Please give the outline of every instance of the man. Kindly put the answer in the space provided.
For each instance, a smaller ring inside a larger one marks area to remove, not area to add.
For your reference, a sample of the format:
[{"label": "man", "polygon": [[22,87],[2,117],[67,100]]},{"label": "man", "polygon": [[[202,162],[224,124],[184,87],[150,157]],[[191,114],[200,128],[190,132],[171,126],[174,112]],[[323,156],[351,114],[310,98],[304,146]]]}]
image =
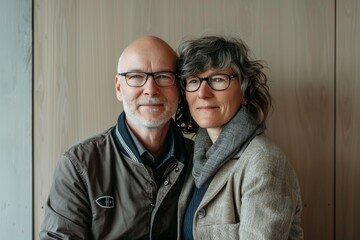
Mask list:
[{"label": "man", "polygon": [[121,54],[118,64],[118,73],[115,78],[116,96],[123,104],[124,112],[120,114],[116,125],[105,132],[73,146],[61,157],[57,166],[45,211],[45,217],[40,233],[40,239],[176,239],[177,202],[182,185],[187,165],[187,161],[192,153],[192,142],[184,138],[181,132],[172,119],[179,103],[179,92],[175,74],[177,59],[176,54],[170,46],[162,40],[153,36],[146,36],[133,41]]}]

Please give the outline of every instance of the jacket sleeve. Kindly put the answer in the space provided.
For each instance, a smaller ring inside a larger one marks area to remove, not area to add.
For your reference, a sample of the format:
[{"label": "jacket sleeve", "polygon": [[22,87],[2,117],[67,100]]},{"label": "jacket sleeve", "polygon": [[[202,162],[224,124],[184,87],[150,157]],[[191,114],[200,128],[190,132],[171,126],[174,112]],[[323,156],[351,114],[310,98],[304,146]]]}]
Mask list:
[{"label": "jacket sleeve", "polygon": [[302,239],[302,230],[300,225],[301,200],[299,187],[295,173],[285,156],[281,152],[269,153],[259,152],[252,157],[257,160],[252,162],[247,169],[243,180],[242,189],[240,221],[240,226],[239,231],[240,239],[297,239]]},{"label": "jacket sleeve", "polygon": [[85,170],[80,168],[80,166],[71,160],[69,156],[64,155],[60,159],[55,170],[53,181],[45,208],[45,215],[39,235],[40,239],[88,239],[87,235],[91,224],[91,210],[86,187],[83,181],[82,176]]}]

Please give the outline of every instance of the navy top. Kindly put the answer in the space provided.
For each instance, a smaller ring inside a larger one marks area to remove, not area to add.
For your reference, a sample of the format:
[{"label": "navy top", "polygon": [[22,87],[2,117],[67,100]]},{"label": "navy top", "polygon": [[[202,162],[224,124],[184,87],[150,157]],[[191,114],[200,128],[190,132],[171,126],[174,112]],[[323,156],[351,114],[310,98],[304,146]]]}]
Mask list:
[{"label": "navy top", "polygon": [[194,186],[192,196],[190,202],[189,202],[184,215],[182,233],[183,231],[183,239],[186,240],[193,240],[193,221],[195,213],[207,189],[207,187],[203,187],[199,188],[195,187]]}]

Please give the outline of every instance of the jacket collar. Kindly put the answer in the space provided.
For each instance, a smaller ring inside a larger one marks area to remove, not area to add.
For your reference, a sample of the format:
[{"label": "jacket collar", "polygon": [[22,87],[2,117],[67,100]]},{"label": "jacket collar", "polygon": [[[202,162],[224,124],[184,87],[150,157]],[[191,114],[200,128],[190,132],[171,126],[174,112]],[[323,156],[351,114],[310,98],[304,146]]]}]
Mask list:
[{"label": "jacket collar", "polygon": [[[122,152],[136,162],[143,163],[142,156],[145,148],[143,146],[137,147],[142,144],[137,140],[135,135],[130,132],[131,131],[127,126],[125,119],[125,112],[123,112],[119,115],[115,131],[115,137],[118,143],[118,146]],[[180,162],[184,162],[186,158],[185,142],[182,133],[173,120],[171,118],[171,123],[169,129],[166,139],[167,151],[164,156],[163,162],[167,162],[167,160],[175,158]]]}]

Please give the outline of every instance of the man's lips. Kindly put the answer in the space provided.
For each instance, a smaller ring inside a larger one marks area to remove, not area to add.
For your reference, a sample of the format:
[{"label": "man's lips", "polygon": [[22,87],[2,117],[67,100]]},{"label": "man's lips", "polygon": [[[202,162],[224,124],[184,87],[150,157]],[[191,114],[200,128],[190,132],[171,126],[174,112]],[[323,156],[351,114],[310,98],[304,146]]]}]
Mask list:
[{"label": "man's lips", "polygon": [[151,103],[153,104],[141,104],[140,103],[139,108],[141,108],[146,111],[153,113],[162,111],[164,109],[164,105],[162,104],[155,104]]},{"label": "man's lips", "polygon": [[160,104],[141,104],[138,106],[151,107],[159,107],[164,105],[162,104],[158,103]]},{"label": "man's lips", "polygon": [[149,111],[158,111],[164,108],[164,104],[160,103],[141,103],[143,104],[139,104],[139,108],[147,109]]},{"label": "man's lips", "polygon": [[164,104],[164,103],[161,99],[153,98],[149,98],[151,99],[144,100],[139,102],[138,105],[141,106],[150,107],[154,107],[163,106]]}]

